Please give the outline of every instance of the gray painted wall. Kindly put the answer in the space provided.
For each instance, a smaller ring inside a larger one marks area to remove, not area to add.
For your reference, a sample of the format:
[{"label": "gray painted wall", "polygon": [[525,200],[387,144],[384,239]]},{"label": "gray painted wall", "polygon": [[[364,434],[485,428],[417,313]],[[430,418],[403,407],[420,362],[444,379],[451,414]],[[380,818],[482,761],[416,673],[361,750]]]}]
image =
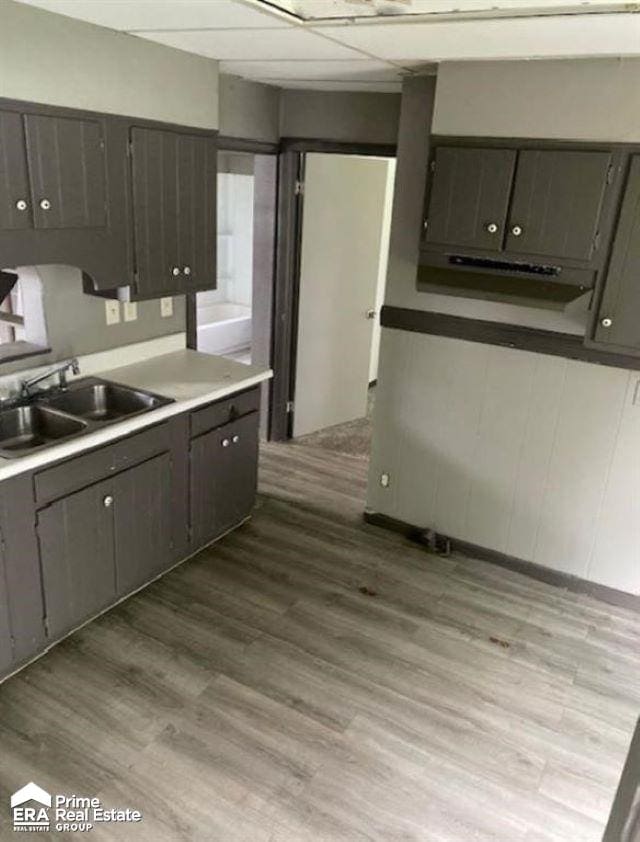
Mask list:
[{"label": "gray painted wall", "polygon": [[280,103],[280,88],[245,80],[237,76],[221,74],[219,78],[219,128],[221,135],[277,143],[279,139]]},{"label": "gray painted wall", "polygon": [[400,95],[387,93],[296,90],[282,90],[280,131],[281,137],[314,138],[346,142],[362,142],[388,144],[396,144],[400,106]]},{"label": "gray painted wall", "polygon": [[131,36],[7,0],[0,1],[0,31],[3,35],[0,57],[0,96],[38,102],[142,117],[215,129],[218,124],[217,82],[218,78],[217,62]]},{"label": "gray painted wall", "polygon": [[172,317],[161,318],[159,300],[139,302],[137,306],[138,317],[136,321],[124,322],[121,304],[121,322],[115,325],[106,325],[104,299],[82,294],[81,270],[66,266],[47,266],[37,268],[42,281],[43,301],[47,332],[51,353],[26,358],[20,361],[3,364],[0,368],[1,375],[75,356],[91,353],[184,331],[185,327],[185,304],[183,295],[173,298],[174,313]]},{"label": "gray painted wall", "polygon": [[[368,508],[423,527],[431,527],[458,538],[640,595],[640,542],[638,536],[640,489],[640,408],[635,401],[640,382],[637,373],[509,349],[384,329],[374,419],[373,452],[367,502]],[[436,84],[433,129],[440,134],[558,137],[636,141],[640,139],[640,61],[597,60],[443,64]],[[386,302],[397,306],[457,313],[467,316],[579,330],[581,314],[564,314],[418,293],[414,285],[425,181],[414,176],[426,153],[423,140],[430,118],[433,93],[429,79],[405,82]],[[402,121],[411,111],[418,115],[420,131]],[[389,489],[380,485],[380,473],[391,473]]]}]

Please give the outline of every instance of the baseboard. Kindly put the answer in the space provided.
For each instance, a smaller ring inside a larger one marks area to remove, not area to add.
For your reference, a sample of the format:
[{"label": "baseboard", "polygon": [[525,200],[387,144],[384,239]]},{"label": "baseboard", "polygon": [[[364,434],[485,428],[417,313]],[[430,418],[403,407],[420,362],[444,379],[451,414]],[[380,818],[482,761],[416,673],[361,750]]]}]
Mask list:
[{"label": "baseboard", "polygon": [[[586,594],[609,604],[630,609],[640,614],[640,596],[635,595],[531,562],[449,536],[441,536],[448,539],[452,550],[473,558],[477,558],[525,575],[537,580],[577,593]],[[399,533],[412,540],[419,542],[424,529],[377,512],[364,511],[365,522]]]}]

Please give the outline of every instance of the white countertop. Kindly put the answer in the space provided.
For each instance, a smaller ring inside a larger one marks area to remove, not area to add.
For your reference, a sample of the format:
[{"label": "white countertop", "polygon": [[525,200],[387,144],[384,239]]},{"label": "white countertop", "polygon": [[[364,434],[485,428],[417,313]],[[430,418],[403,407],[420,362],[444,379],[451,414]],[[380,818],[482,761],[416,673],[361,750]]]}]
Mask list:
[{"label": "white countertop", "polygon": [[270,378],[273,374],[270,369],[236,362],[222,357],[210,355],[187,349],[182,349],[134,364],[92,373],[93,376],[124,385],[149,391],[174,400],[175,402],[140,415],[114,423],[62,443],[48,446],[31,454],[10,459],[0,458],[0,480],[31,470],[109,442],[173,416],[250,387]]}]

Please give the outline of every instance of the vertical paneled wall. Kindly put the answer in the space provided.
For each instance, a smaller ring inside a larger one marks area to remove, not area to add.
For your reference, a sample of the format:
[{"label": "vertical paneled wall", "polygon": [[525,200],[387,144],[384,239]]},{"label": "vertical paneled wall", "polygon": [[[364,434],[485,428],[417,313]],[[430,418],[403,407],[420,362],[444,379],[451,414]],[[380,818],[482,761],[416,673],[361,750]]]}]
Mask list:
[{"label": "vertical paneled wall", "polygon": [[[383,337],[374,423],[375,433],[367,504],[370,509],[404,521],[615,588],[640,595],[640,373],[476,343],[386,329]],[[390,473],[390,486],[385,489],[380,484],[380,473]]]}]

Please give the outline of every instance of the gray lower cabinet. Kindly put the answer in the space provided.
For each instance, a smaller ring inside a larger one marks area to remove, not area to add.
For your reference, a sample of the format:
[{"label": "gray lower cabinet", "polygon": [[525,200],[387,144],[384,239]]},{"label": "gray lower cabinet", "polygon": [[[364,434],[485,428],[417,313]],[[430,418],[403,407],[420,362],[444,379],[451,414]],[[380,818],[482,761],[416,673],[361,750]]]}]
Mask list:
[{"label": "gray lower cabinet", "polygon": [[116,575],[114,559],[114,511],[113,506],[114,482],[108,479],[70,495],[38,512],[36,526],[39,542],[44,595],[46,624],[49,637],[57,638],[101,610],[116,599]]},{"label": "gray lower cabinet", "polygon": [[173,554],[171,491],[171,457],[169,453],[164,453],[132,469],[125,471],[114,478],[113,504],[115,541],[116,588],[119,596],[129,593],[171,566]]},{"label": "gray lower cabinet", "polygon": [[249,516],[254,504],[257,483],[258,436],[259,412],[253,412],[237,420],[192,439],[190,453],[190,489],[192,544],[194,548],[203,546]]},{"label": "gray lower cabinet", "polygon": [[13,660],[13,650],[9,609],[9,604],[6,579],[4,553],[0,548],[0,675],[4,671],[8,670]]},{"label": "gray lower cabinet", "polygon": [[57,637],[156,576],[172,564],[171,478],[171,458],[169,453],[163,453],[113,477],[67,496],[38,512],[37,524],[45,601],[45,614],[49,637]]}]

